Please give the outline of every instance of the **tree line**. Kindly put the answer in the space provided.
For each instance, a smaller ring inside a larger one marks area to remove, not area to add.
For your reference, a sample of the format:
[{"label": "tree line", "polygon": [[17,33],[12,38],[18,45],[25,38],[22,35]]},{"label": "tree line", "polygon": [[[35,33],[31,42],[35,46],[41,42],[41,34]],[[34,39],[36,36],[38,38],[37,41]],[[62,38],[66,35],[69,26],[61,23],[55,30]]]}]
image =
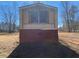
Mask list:
[{"label": "tree line", "polygon": [[72,32],[79,32],[79,7],[77,5],[71,4],[69,3],[72,3],[68,1],[65,1],[61,2],[63,10],[62,8],[62,15],[63,25],[62,29],[63,31]]},{"label": "tree line", "polygon": [[[72,2],[67,1],[63,1],[62,3],[61,1],[62,7],[61,11],[62,10],[61,14],[62,13],[63,26],[61,27],[62,31],[73,32],[79,32],[79,7],[76,5],[70,3]],[[5,5],[0,6],[0,32],[8,32],[9,33],[14,32],[20,27],[17,27],[17,23],[16,23],[18,19],[17,18],[17,14],[18,16],[17,12],[16,8],[17,10],[17,2],[12,2],[12,7],[4,6]]]},{"label": "tree line", "polygon": [[16,9],[16,5],[17,3],[16,2],[12,2],[12,6],[10,7],[11,6],[1,5],[0,8],[0,13],[1,11],[0,18],[0,32],[6,32],[11,33],[16,31],[17,27],[16,23],[17,19],[16,17],[17,17],[16,11],[17,13]]}]

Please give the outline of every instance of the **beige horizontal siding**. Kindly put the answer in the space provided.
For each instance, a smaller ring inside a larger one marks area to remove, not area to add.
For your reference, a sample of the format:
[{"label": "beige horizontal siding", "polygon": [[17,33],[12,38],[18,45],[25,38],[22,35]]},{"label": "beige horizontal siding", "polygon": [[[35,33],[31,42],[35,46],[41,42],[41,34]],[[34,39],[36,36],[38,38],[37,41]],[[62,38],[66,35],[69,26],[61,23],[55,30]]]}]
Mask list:
[{"label": "beige horizontal siding", "polygon": [[54,25],[52,24],[53,25],[49,24],[28,24],[24,25],[25,26],[21,29],[40,29],[45,30],[54,29]]}]

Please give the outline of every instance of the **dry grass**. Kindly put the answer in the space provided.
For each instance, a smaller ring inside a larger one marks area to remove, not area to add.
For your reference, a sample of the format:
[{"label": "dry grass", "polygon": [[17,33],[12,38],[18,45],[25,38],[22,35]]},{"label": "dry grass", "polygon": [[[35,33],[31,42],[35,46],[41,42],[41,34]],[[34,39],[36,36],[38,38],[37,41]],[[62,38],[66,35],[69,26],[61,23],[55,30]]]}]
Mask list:
[{"label": "dry grass", "polygon": [[0,33],[0,57],[2,58],[3,57],[7,57],[15,48],[18,44],[17,44],[19,40],[19,36],[18,33],[8,34],[10,33]]},{"label": "dry grass", "polygon": [[59,39],[61,43],[75,51],[79,54],[79,33],[72,33],[60,32],[59,35]]}]

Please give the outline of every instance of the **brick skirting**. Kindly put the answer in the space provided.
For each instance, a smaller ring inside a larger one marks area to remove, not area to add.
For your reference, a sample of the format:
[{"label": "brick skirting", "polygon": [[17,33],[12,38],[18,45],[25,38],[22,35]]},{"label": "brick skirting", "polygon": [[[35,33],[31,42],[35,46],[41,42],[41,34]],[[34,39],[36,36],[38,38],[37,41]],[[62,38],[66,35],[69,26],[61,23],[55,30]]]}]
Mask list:
[{"label": "brick skirting", "polygon": [[57,43],[58,41],[58,30],[46,30],[32,29],[20,29],[20,43],[24,43],[35,42],[48,42]]}]

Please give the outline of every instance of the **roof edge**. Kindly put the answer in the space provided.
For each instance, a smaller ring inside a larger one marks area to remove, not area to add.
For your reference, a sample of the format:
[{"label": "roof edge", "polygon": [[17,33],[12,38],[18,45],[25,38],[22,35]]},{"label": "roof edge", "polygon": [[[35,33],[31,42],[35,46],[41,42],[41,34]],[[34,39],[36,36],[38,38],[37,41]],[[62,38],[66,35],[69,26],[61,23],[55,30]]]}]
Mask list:
[{"label": "roof edge", "polygon": [[19,7],[20,8],[27,8],[33,5],[40,4],[41,6],[41,4],[47,7],[53,8],[52,7],[57,9],[57,7],[48,5],[43,3],[35,3],[33,4],[27,5]]}]

